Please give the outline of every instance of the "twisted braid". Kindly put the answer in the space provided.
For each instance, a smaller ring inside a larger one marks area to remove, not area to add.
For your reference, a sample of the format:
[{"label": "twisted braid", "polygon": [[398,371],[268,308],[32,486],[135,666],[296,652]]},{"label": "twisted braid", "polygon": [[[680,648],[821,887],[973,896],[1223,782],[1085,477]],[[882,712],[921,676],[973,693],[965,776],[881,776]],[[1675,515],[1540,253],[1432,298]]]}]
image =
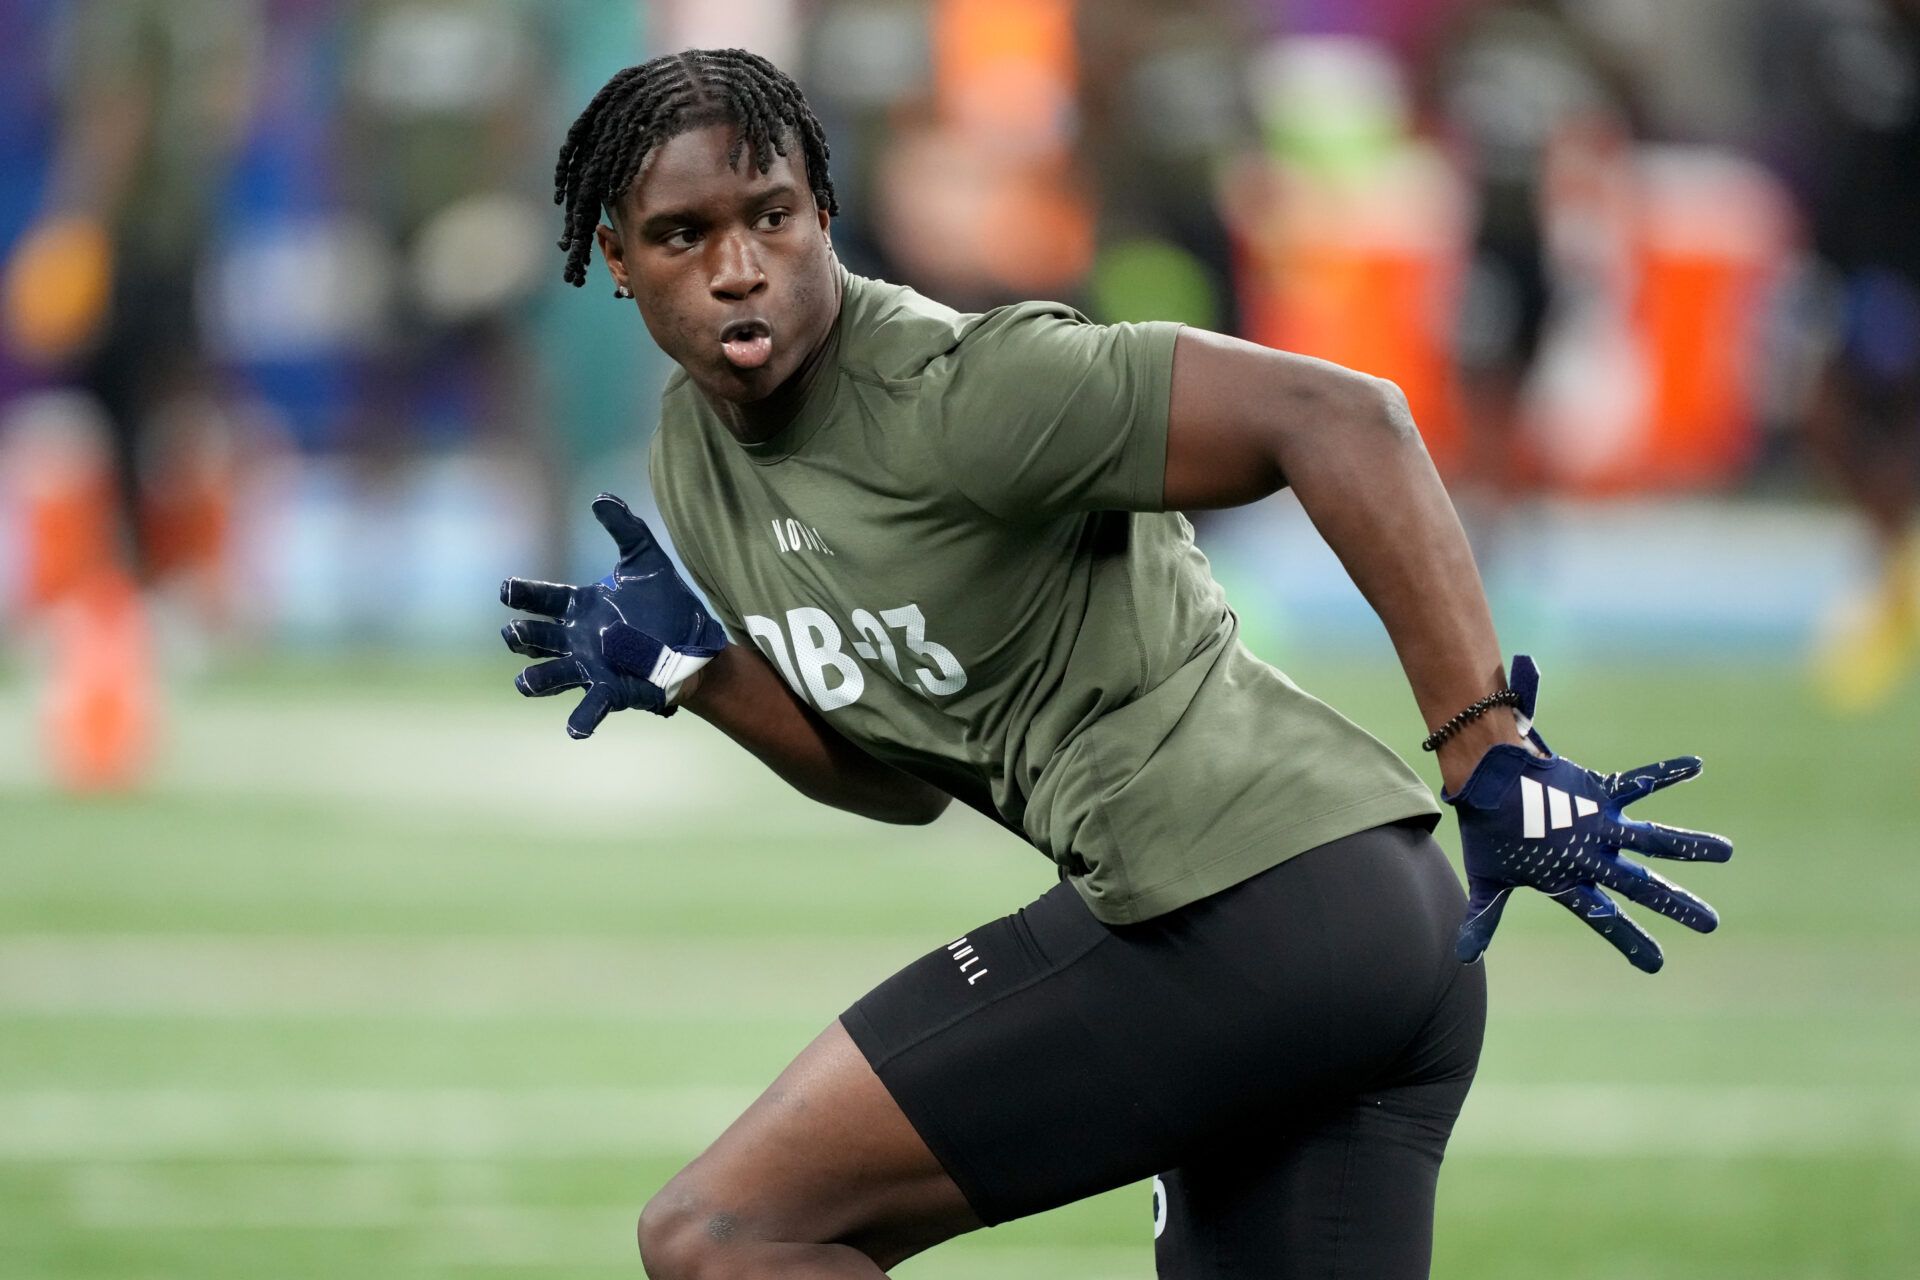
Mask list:
[{"label": "twisted braid", "polygon": [[833,216],[840,212],[828,169],[829,150],[823,130],[794,81],[762,57],[736,48],[667,54],[615,73],[570,126],[556,162],[554,201],[563,209],[563,230],[557,244],[567,254],[563,278],[577,287],[584,283],[601,211],[612,209],[629,188],[649,153],[678,134],[711,124],[731,123],[741,131],[728,159],[736,165],[744,152],[764,174],[776,155],[789,155],[789,139],[797,140],[815,203]]}]

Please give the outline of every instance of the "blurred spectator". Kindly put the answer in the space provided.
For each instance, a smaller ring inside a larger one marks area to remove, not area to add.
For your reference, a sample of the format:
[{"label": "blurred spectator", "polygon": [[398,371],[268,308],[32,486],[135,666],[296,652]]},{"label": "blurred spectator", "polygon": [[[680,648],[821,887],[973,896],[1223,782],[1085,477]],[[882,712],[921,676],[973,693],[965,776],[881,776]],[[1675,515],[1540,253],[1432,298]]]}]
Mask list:
[{"label": "blurred spectator", "polygon": [[824,0],[805,29],[799,74],[832,145],[831,167],[843,210],[832,233],[837,256],[851,271],[887,279],[907,279],[890,260],[871,219],[877,198],[878,165],[899,118],[926,114],[932,55],[927,6],[920,0]]},{"label": "blurred spectator", "polygon": [[1090,308],[1099,321],[1166,319],[1235,333],[1241,328],[1232,285],[1232,251],[1218,200],[1220,175],[1234,156],[1252,149],[1257,138],[1247,84],[1248,31],[1243,13],[1224,0],[1117,0],[1079,7],[1076,22],[1080,54],[1086,69],[1079,82],[1080,161],[1097,208],[1099,246],[1090,281]]},{"label": "blurred spectator", "polygon": [[1555,241],[1548,224],[1549,186],[1557,180],[1563,203],[1595,205],[1608,169],[1619,164],[1630,136],[1623,92],[1590,38],[1565,15],[1556,0],[1516,0],[1478,8],[1445,38],[1439,48],[1432,86],[1442,126],[1470,186],[1473,231],[1452,342],[1462,403],[1465,448],[1458,496],[1484,562],[1493,552],[1505,506],[1539,482],[1524,465],[1523,398],[1550,323],[1565,318],[1569,285],[1584,279],[1593,299],[1607,292],[1603,218],[1586,220],[1586,234]]},{"label": "blurred spectator", "polygon": [[1920,495],[1920,5],[1912,0],[1822,0],[1773,12],[1763,52],[1776,93],[1781,160],[1802,187],[1825,277],[1825,354],[1806,418],[1814,453],[1867,521],[1878,565],[1877,581],[1868,596],[1846,600],[1829,620],[1816,659],[1816,676],[1829,701],[1840,710],[1866,710],[1883,703],[1920,656],[1920,534],[1914,530],[1915,504]]},{"label": "blurred spectator", "polygon": [[554,144],[546,111],[554,74],[551,10],[528,0],[363,0],[342,8],[345,29],[340,132],[343,202],[372,227],[389,270],[384,313],[359,354],[360,390],[346,437],[361,470],[370,531],[382,538],[381,517],[401,518],[405,465],[433,446],[478,447],[530,481],[538,492],[543,562],[559,564],[565,557],[565,450],[556,446],[538,406],[539,382],[527,331],[528,303],[552,268],[550,218],[544,205]]},{"label": "blurred spectator", "polygon": [[1386,46],[1369,37],[1324,34],[1282,37],[1256,52],[1250,72],[1251,96],[1266,148],[1236,164],[1225,187],[1226,218],[1234,238],[1237,294],[1244,336],[1261,343],[1334,361],[1396,382],[1407,396],[1431,451],[1444,462],[1455,450],[1449,447],[1450,380],[1441,310],[1459,257],[1459,184],[1434,147],[1414,135],[1404,71]]},{"label": "blurred spectator", "polygon": [[[58,137],[41,211],[11,253],[6,280],[6,336],[17,355],[77,379],[97,400],[109,430],[116,491],[135,570],[153,576],[209,554],[208,539],[219,537],[218,488],[196,484],[223,452],[208,439],[220,419],[199,333],[195,291],[223,183],[244,130],[261,32],[260,6],[247,0],[73,0],[54,39],[60,106]],[[184,476],[194,479],[198,504],[165,485]]]}]

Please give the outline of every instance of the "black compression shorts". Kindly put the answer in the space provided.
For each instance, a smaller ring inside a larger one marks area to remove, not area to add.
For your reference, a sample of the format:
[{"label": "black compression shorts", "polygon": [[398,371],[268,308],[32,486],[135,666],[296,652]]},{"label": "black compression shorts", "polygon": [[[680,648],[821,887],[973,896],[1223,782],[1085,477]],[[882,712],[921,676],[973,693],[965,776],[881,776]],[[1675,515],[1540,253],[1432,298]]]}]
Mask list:
[{"label": "black compression shorts", "polygon": [[1438,1163],[1477,1066],[1485,1018],[1484,969],[1456,961],[1451,946],[1465,903],[1454,872],[1420,823],[1380,826],[1315,848],[1230,889],[1141,924],[1103,926],[1067,884],[913,963],[843,1013],[844,1027],[980,1218],[991,1226],[1155,1175],[1155,1254],[1161,1277],[1426,1276]]}]

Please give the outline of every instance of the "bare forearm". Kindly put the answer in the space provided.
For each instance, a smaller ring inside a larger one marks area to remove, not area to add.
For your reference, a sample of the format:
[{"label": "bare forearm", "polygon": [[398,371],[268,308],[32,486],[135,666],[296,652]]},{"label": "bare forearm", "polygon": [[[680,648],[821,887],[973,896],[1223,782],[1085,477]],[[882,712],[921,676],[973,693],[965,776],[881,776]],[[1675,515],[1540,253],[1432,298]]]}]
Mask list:
[{"label": "bare forearm", "polygon": [[697,682],[683,692],[679,704],[716,726],[808,798],[883,822],[915,825],[932,821],[949,803],[947,794],[870,756],[824,723],[798,700],[757,652],[733,644],[698,673]]},{"label": "bare forearm", "polygon": [[[1500,647],[1478,570],[1455,511],[1397,389],[1373,379],[1374,396],[1356,396],[1357,408],[1316,430],[1291,434],[1283,440],[1280,464],[1304,509],[1381,619],[1392,640],[1426,724],[1434,727],[1505,683]],[[1445,785],[1458,789],[1488,745],[1521,739],[1512,712],[1498,709],[1466,726],[1439,750]]]}]

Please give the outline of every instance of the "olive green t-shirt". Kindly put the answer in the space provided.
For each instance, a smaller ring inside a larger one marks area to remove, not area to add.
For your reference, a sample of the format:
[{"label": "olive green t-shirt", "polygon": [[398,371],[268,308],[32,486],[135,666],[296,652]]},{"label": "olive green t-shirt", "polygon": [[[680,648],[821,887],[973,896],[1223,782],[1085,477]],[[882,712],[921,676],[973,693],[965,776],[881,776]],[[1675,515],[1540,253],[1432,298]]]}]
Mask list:
[{"label": "olive green t-shirt", "polygon": [[899,286],[847,274],[842,309],[819,375],[794,420],[767,442],[740,444],[682,372],[668,382],[649,462],[654,491],[672,541],[736,642],[757,645],[802,700],[861,748],[989,813],[1051,858],[1103,922],[1135,923],[1215,893],[1304,850],[1373,825],[1439,813],[1431,793],[1392,751],[1243,648],[1234,616],[1182,516],[1161,507],[1175,324],[1095,326],[1063,304],[1031,303],[963,315]]}]

